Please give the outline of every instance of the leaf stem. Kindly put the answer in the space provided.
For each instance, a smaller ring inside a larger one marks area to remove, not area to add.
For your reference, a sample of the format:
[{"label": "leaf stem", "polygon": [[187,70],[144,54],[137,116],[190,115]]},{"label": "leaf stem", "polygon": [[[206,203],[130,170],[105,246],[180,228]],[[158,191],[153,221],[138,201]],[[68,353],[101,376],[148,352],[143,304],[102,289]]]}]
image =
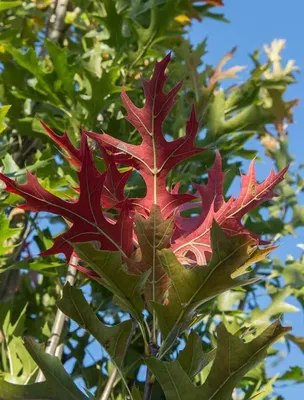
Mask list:
[{"label": "leaf stem", "polygon": [[[67,317],[59,308],[57,310],[51,334],[46,347],[45,352],[50,355],[55,355],[57,349],[64,325],[64,323]],[[70,285],[74,285],[76,275],[77,271],[75,267],[71,266],[77,264],[78,259],[72,255],[70,261],[66,278],[66,282],[70,282]],[[42,382],[46,380],[41,370],[37,374],[36,382]],[[58,351],[57,354],[61,354]]]}]

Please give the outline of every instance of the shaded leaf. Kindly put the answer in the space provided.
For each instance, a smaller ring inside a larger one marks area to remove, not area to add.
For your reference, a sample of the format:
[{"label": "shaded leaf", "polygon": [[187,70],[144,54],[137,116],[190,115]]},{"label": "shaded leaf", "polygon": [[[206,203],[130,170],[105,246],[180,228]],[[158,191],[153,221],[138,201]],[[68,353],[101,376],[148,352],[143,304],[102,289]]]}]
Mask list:
[{"label": "shaded leaf", "polygon": [[99,282],[102,285],[112,292],[115,296],[115,302],[140,322],[142,319],[142,312],[144,309],[144,304],[141,298],[141,291],[150,273],[150,270],[140,276],[136,276],[125,272],[122,267],[120,255],[118,252],[109,252],[98,250],[90,243],[80,243],[73,245],[75,251],[79,256],[84,261],[98,274],[100,278],[96,278]]},{"label": "shaded leaf", "polygon": [[153,204],[149,217],[145,219],[142,216],[138,215],[135,221],[135,230],[138,240],[139,247],[134,254],[133,259],[128,261],[129,271],[132,273],[139,275],[147,271],[152,271],[147,281],[144,291],[146,301],[154,300],[155,301],[162,302],[169,283],[169,279],[162,267],[158,257],[158,251],[164,248],[168,248],[170,245],[170,240],[173,233],[174,221],[174,217],[163,219],[161,213],[160,207]]},{"label": "shaded leaf", "polygon": [[26,337],[24,341],[25,346],[31,356],[40,368],[42,371],[47,381],[47,385],[51,387],[52,395],[56,394],[57,398],[64,398],[67,400],[83,400],[88,398],[77,388],[70,376],[65,370],[59,359],[55,356],[51,356],[45,353],[43,348],[36,342],[32,338]]},{"label": "shaded leaf", "polygon": [[202,347],[202,340],[200,336],[192,329],[185,347],[179,354],[178,358],[178,362],[189,377],[191,379],[197,374],[213,360],[216,354],[216,350],[213,350],[208,353],[204,353]]},{"label": "shaded leaf", "polygon": [[270,326],[260,335],[248,343],[244,343],[237,335],[232,335],[228,332],[223,324],[220,324],[217,329],[218,336],[217,340],[218,344],[216,356],[210,372],[205,383],[201,386],[194,386],[189,378],[177,361],[169,362],[164,362],[155,358],[151,358],[144,360],[161,385],[164,391],[167,400],[191,400],[195,399],[206,400],[231,400],[233,389],[245,374],[261,362],[267,355],[267,351],[268,347],[289,331],[291,328],[283,328],[277,320],[275,323]]},{"label": "shaded leaf", "polygon": [[130,320],[126,321],[114,326],[106,326],[101,322],[87,302],[81,290],[74,287],[67,282],[63,288],[61,299],[57,303],[58,308],[67,316],[72,319],[89,332],[105,349],[119,368],[121,367],[125,355],[127,340],[131,333],[132,323]]},{"label": "shaded leaf", "polygon": [[18,385],[7,382],[3,380],[0,380],[0,398],[3,400],[35,400],[39,399],[54,400],[58,400],[60,394],[50,386],[48,382],[39,383],[28,385]]},{"label": "shaded leaf", "polygon": [[231,335],[222,323],[217,327],[217,350],[216,357],[206,381],[202,388],[204,395],[203,399],[214,400],[226,400],[231,399],[232,393],[234,388],[243,376],[261,362],[267,355],[267,350],[271,345],[288,332],[292,328],[286,327],[282,327],[278,320],[268,327],[258,336],[248,343],[244,343],[237,335]]},{"label": "shaded leaf", "polygon": [[161,351],[165,351],[168,345],[169,347],[179,334],[187,328],[194,314],[195,309],[210,299],[223,292],[229,289],[249,284],[256,281],[255,279],[248,280],[234,279],[248,272],[248,267],[254,263],[264,259],[274,248],[259,249],[256,240],[247,235],[228,236],[222,231],[218,225],[214,222],[212,229],[211,236],[212,248],[213,252],[211,262],[206,266],[195,266],[192,268],[187,268],[180,264],[173,252],[170,250],[163,250],[159,252],[159,257],[165,270],[171,281],[168,298],[168,305],[164,305],[152,303],[158,318],[161,331],[164,339]]}]

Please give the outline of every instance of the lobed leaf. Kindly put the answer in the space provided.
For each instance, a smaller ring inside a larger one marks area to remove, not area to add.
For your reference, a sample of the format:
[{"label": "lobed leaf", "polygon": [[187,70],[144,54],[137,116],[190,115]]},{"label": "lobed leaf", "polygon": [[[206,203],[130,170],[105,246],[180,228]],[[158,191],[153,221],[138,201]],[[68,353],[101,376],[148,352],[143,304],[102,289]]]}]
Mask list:
[{"label": "lobed leaf", "polygon": [[227,236],[214,221],[212,229],[211,236],[213,253],[210,263],[206,266],[195,266],[192,268],[185,268],[170,249],[166,249],[159,252],[159,258],[166,273],[170,279],[171,283],[169,290],[167,305],[162,305],[155,302],[151,304],[157,315],[161,332],[163,336],[163,343],[160,352],[162,353],[166,351],[180,334],[188,327],[196,309],[205,302],[226,290],[256,282],[257,279],[234,279],[248,272],[248,267],[254,263],[263,259],[275,248],[271,247],[263,249],[259,249],[256,240],[247,235]]},{"label": "lobed leaf", "polygon": [[159,250],[170,247],[170,240],[173,233],[174,223],[174,217],[163,219],[160,208],[159,206],[153,204],[149,217],[145,219],[142,216],[138,215],[135,221],[135,232],[137,236],[139,247],[134,254],[132,259],[128,260],[128,267],[129,271],[137,275],[140,275],[147,271],[151,271],[144,289],[145,300],[149,303],[150,300],[162,302],[169,285],[169,279],[162,267],[158,254]]},{"label": "lobed leaf", "polygon": [[143,108],[136,107],[131,101],[123,88],[122,93],[122,99],[127,112],[126,118],[140,133],[143,142],[139,145],[128,144],[107,134],[100,134],[85,131],[86,135],[94,139],[103,147],[114,154],[116,162],[135,168],[145,180],[147,192],[145,197],[131,201],[137,211],[144,215],[148,214],[153,203],[160,206],[163,217],[171,215],[176,207],[192,199],[191,195],[187,194],[169,193],[166,187],[166,177],[174,166],[196,154],[201,153],[204,149],[194,147],[194,141],[197,133],[198,125],[193,107],[186,129],[186,135],[171,142],[166,141],[162,127],[164,121],[175,103],[176,95],[181,86],[182,82],[179,83],[167,93],[162,92],[167,79],[165,70],[170,60],[170,53],[161,62],[157,62],[151,80],[142,80],[146,102]]},{"label": "lobed leaf", "polygon": [[204,353],[202,347],[202,340],[200,336],[192,329],[185,347],[179,354],[178,358],[178,362],[189,377],[191,379],[207,366],[214,359],[216,354],[215,349],[207,353]]},{"label": "lobed leaf", "polygon": [[38,344],[33,338],[25,337],[24,342],[25,346],[31,356],[43,372],[47,382],[47,386],[51,389],[47,395],[52,399],[64,398],[67,400],[83,400],[88,398],[77,388],[70,376],[65,370],[61,362],[57,357],[46,354],[40,344]]},{"label": "lobed leaf", "polygon": [[[201,214],[197,217],[185,218],[177,217],[177,223],[178,229],[175,235],[175,240],[172,246],[174,253],[181,259],[187,259],[188,253],[193,254],[196,261],[199,265],[204,265],[211,256],[212,250],[210,243],[210,234],[213,218],[225,233],[231,236],[238,234],[250,234],[254,238],[258,238],[258,236],[248,231],[242,224],[242,217],[249,211],[255,208],[265,201],[270,200],[275,196],[274,189],[283,179],[288,167],[286,167],[277,174],[272,170],[267,179],[261,184],[256,183],[255,170],[254,160],[250,165],[248,175],[242,175],[241,190],[240,194],[237,199],[231,198],[225,203],[223,188],[223,183],[225,175],[222,171],[222,162],[220,154],[218,152],[212,170],[208,171],[208,185],[204,186],[200,185],[196,185],[198,193],[202,200],[202,209]],[[261,245],[266,243],[260,240]]]},{"label": "lobed leaf", "polygon": [[67,282],[63,288],[61,299],[57,303],[58,308],[66,315],[77,323],[88,332],[103,346],[117,366],[120,369],[127,349],[126,346],[128,338],[131,332],[132,326],[131,320],[125,321],[114,326],[106,326],[101,322],[87,302],[81,290],[74,287]]},{"label": "lobed leaf", "polygon": [[141,297],[141,292],[151,271],[148,271],[140,276],[129,274],[123,270],[119,253],[97,250],[92,243],[78,243],[73,245],[75,251],[79,256],[84,261],[98,274],[99,278],[94,278],[102,285],[112,292],[115,296],[115,300],[123,309],[131,314],[138,321],[142,321],[142,312],[144,309],[144,304]]},{"label": "lobed leaf", "polygon": [[123,256],[127,256],[131,254],[132,248],[132,232],[133,222],[129,215],[128,208],[124,206],[116,223],[110,222],[106,219],[102,211],[100,203],[101,196],[105,175],[99,172],[95,166],[92,156],[85,137],[83,137],[81,142],[82,166],[78,175],[80,187],[80,192],[78,200],[65,201],[45,190],[39,183],[36,177],[28,172],[27,177],[28,180],[26,184],[19,184],[1,173],[0,177],[6,185],[6,191],[20,195],[27,201],[20,208],[33,211],[45,211],[60,215],[73,223],[70,229],[56,238],[53,247],[43,252],[42,255],[50,255],[60,253],[64,253],[68,260],[73,252],[71,243],[80,242],[96,241],[100,243],[105,250],[119,250]]},{"label": "lobed leaf", "polygon": [[236,335],[231,335],[221,323],[217,328],[217,341],[218,345],[215,359],[205,383],[199,387],[194,385],[183,369],[178,361],[168,362],[164,362],[155,358],[145,359],[146,363],[156,377],[163,389],[167,400],[191,400],[195,399],[206,400],[231,400],[233,390],[242,377],[262,361],[267,355],[267,349],[282,336],[286,334],[291,328],[283,328],[278,320],[271,325],[261,334],[250,342],[246,343]]}]

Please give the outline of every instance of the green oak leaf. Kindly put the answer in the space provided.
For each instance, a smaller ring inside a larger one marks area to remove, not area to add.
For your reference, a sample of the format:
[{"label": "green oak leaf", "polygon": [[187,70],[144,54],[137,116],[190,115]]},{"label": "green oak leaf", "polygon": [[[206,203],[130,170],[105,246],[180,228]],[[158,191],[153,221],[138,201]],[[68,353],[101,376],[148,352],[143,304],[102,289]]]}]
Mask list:
[{"label": "green oak leaf", "polygon": [[142,400],[142,398],[141,394],[139,390],[136,386],[133,386],[132,391],[133,400]]},{"label": "green oak leaf", "polygon": [[150,270],[140,276],[128,274],[122,267],[120,252],[112,252],[97,250],[92,243],[78,243],[73,245],[73,248],[80,258],[88,264],[101,278],[95,278],[98,282],[109,290],[115,295],[114,299],[117,304],[132,315],[137,321],[142,321],[142,312],[144,309],[144,304],[141,297],[141,291],[150,273]]},{"label": "green oak leaf", "polygon": [[239,336],[230,334],[222,323],[217,328],[217,344],[218,344],[216,356],[210,372],[205,383],[202,387],[205,396],[201,399],[216,400],[230,400],[232,395],[232,391],[242,377],[267,357],[267,348],[292,329],[288,327],[282,327],[279,320],[277,320],[263,331],[259,336],[255,337],[252,341],[245,343]]},{"label": "green oak leaf", "polygon": [[63,288],[62,297],[57,303],[58,308],[66,315],[73,320],[80,326],[86,330],[103,346],[117,366],[121,367],[126,351],[126,345],[131,332],[132,326],[131,320],[128,320],[114,326],[105,326],[99,319],[86,300],[81,290],[72,286],[67,282]]},{"label": "green oak leaf", "polygon": [[304,353],[304,337],[300,337],[288,334],[285,338],[291,341],[296,345],[297,345],[300,350]]},{"label": "green oak leaf", "polygon": [[236,335],[230,334],[222,323],[217,328],[217,339],[218,345],[215,359],[209,374],[204,384],[200,386],[195,386],[181,366],[178,361],[168,362],[164,362],[155,358],[149,358],[145,360],[147,365],[155,376],[164,391],[167,400],[191,400],[195,399],[206,400],[231,400],[233,389],[246,373],[252,369],[262,361],[267,355],[267,348],[290,330],[290,328],[282,327],[278,320],[271,325],[261,334],[250,342],[246,343]]},{"label": "green oak leaf", "polygon": [[173,233],[174,221],[174,217],[163,219],[159,205],[153,205],[150,214],[148,218],[143,218],[142,216],[138,215],[135,222],[135,232],[138,239],[139,247],[136,251],[132,259],[128,261],[128,265],[129,271],[137,275],[152,270],[144,289],[145,300],[148,302],[151,300],[155,301],[162,302],[170,281],[164,270],[158,257],[158,251],[165,248],[168,248]]},{"label": "green oak leaf", "polygon": [[47,40],[45,44],[46,48],[51,56],[55,71],[58,77],[61,82],[64,89],[71,97],[75,97],[74,76],[77,71],[76,66],[68,64],[68,53],[67,49],[59,46],[48,40]]},{"label": "green oak leaf", "polygon": [[39,85],[39,92],[44,94],[47,98],[47,102],[52,103],[55,107],[60,107],[63,105],[61,100],[55,93],[53,86],[53,82],[50,77],[48,73],[44,72],[40,65],[40,60],[37,56],[35,51],[33,48],[29,48],[27,52],[23,53],[9,44],[6,44],[5,47],[6,51],[11,54],[17,64],[28,71],[36,78]]},{"label": "green oak leaf", "polygon": [[292,366],[278,379],[281,380],[290,380],[295,381],[298,383],[303,383],[304,381],[304,377],[303,370],[304,369],[299,366]]},{"label": "green oak leaf", "polygon": [[192,268],[186,268],[180,264],[174,253],[170,250],[166,249],[159,252],[159,257],[163,267],[171,281],[171,287],[169,288],[168,305],[164,305],[154,302],[150,302],[157,315],[160,329],[164,339],[160,352],[163,354],[172,344],[177,337],[188,327],[196,309],[207,301],[219,294],[233,288],[243,286],[257,281],[254,279],[234,279],[248,272],[248,267],[253,264],[265,258],[266,256],[273,248],[259,249],[256,240],[251,238],[247,235],[227,236],[214,221],[211,233],[212,261],[206,266],[196,266]]},{"label": "green oak leaf", "polygon": [[19,385],[8,382],[1,379],[0,382],[0,396],[1,400],[37,400],[35,399],[44,400],[58,400],[57,394],[56,390],[55,392],[48,382],[39,383],[27,385]]},{"label": "green oak leaf", "polygon": [[202,340],[200,336],[193,330],[192,330],[190,334],[186,345],[184,349],[179,353],[178,360],[179,363],[190,379],[196,375],[211,362],[214,358],[216,354],[216,350],[213,350],[208,353],[204,353],[202,347]]},{"label": "green oak leaf", "polygon": [[1,1],[0,4],[0,12],[3,11],[16,7],[22,4],[22,1]]},{"label": "green oak leaf", "polygon": [[0,256],[4,255],[6,253],[11,250],[14,246],[15,245],[10,245],[7,241],[16,235],[20,234],[21,228],[10,228],[10,220],[2,214],[0,214]]},{"label": "green oak leaf", "polygon": [[88,398],[77,388],[70,376],[65,370],[58,357],[52,356],[45,353],[41,345],[39,344],[33,339],[29,337],[25,337],[24,340],[25,347],[33,359],[38,365],[45,376],[48,387],[47,393],[50,399],[60,399],[64,398],[66,400],[84,400]]},{"label": "green oak leaf", "polygon": [[266,326],[268,326],[271,320],[281,314],[289,312],[296,312],[300,311],[298,308],[291,304],[285,302],[285,299],[292,294],[292,289],[286,288],[278,292],[272,297],[272,301],[268,307],[264,309],[261,309],[257,307],[252,311],[250,323],[256,328],[256,332],[258,333],[264,330]]}]

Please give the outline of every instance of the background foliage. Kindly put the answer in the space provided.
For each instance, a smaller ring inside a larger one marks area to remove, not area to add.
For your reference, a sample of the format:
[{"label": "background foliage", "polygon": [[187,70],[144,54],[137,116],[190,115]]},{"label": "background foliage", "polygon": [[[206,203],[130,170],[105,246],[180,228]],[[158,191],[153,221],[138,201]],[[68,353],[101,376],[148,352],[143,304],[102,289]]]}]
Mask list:
[{"label": "background foliage", "polygon": [[[196,107],[200,124],[199,146],[208,148],[203,157],[194,158],[193,162],[179,165],[169,178],[171,183],[182,180],[187,185],[190,181],[205,182],[207,169],[213,164],[215,148],[221,151],[226,176],[225,191],[230,193],[233,179],[242,169],[243,161],[255,157],[256,151],[245,149],[245,144],[255,138],[265,147],[265,156],[273,160],[274,169],[279,170],[294,160],[288,149],[287,125],[292,122],[292,113],[298,99],[288,99],[288,87],[295,82],[296,67],[293,62],[282,61],[283,41],[273,41],[262,53],[253,50],[249,80],[239,85],[234,79],[243,67],[226,65],[233,57],[234,49],[225,54],[217,66],[206,65],[204,61],[208,40],[193,48],[184,34],[193,21],[208,18],[225,21],[219,1],[158,0],[153,2],[142,0],[26,1],[0,2],[0,52],[1,56],[0,91],[0,119],[2,172],[22,183],[27,169],[38,177],[46,189],[63,198],[75,195],[68,187],[77,185],[76,174],[69,169],[59,147],[54,146],[39,123],[41,119],[58,133],[66,131],[74,145],[78,144],[80,127],[97,132],[110,132],[126,142],[139,143],[139,136],[125,119],[120,94],[122,84],[136,104],[142,104],[143,98],[139,76],[150,77],[155,60],[163,57],[169,50],[173,51],[169,80],[171,86],[182,77],[184,84],[177,104],[166,122],[165,129],[168,139],[181,136],[192,102]],[[50,246],[52,236],[62,230],[64,222],[53,215],[28,213],[11,207],[20,200],[17,196],[1,191],[0,243],[1,271],[0,278],[1,376],[4,381],[21,384],[34,382],[37,369],[35,356],[41,351],[32,343],[23,343],[22,336],[32,336],[40,342],[46,342],[51,333],[61,289],[67,270],[64,259],[53,256],[40,258],[37,254]],[[303,258],[288,260],[273,259],[259,263],[256,268],[263,279],[253,286],[227,292],[208,303],[196,328],[197,334],[203,338],[202,346],[205,353],[216,346],[215,333],[217,323],[222,319],[232,333],[243,327],[253,326],[260,333],[279,315],[284,321],[284,312],[298,311],[285,301],[288,296],[294,296],[304,306],[303,275]],[[61,339],[62,362],[69,371],[72,379],[99,398],[113,366],[104,352],[96,354],[96,340],[76,324],[67,319]],[[278,241],[286,235],[294,234],[296,228],[304,224],[304,208],[298,204],[297,196],[303,189],[301,170],[294,170],[292,163],[288,175],[278,189],[279,197],[250,213],[246,220],[246,226],[267,239]],[[268,378],[264,361],[242,379],[235,394],[241,398],[266,398],[274,390],[276,398],[281,398],[276,390],[279,382],[304,382],[300,366],[293,366],[282,375]],[[111,293],[79,272],[75,286],[82,289],[101,322],[111,324],[124,320],[126,316],[113,304]],[[127,380],[143,390],[142,343],[135,338],[128,353]],[[133,175],[127,185],[132,196],[141,194],[144,190],[138,176]],[[291,334],[284,339],[286,349],[292,341],[303,351],[303,339]],[[265,309],[260,309],[259,297],[265,294],[271,297],[272,303]],[[117,377],[113,398],[124,398],[121,382]],[[194,377],[198,383],[204,383],[208,367]],[[0,397],[14,389],[1,382]],[[267,356],[271,362],[280,361],[274,348]],[[153,395],[155,399],[162,397],[160,386],[156,386]]]}]

